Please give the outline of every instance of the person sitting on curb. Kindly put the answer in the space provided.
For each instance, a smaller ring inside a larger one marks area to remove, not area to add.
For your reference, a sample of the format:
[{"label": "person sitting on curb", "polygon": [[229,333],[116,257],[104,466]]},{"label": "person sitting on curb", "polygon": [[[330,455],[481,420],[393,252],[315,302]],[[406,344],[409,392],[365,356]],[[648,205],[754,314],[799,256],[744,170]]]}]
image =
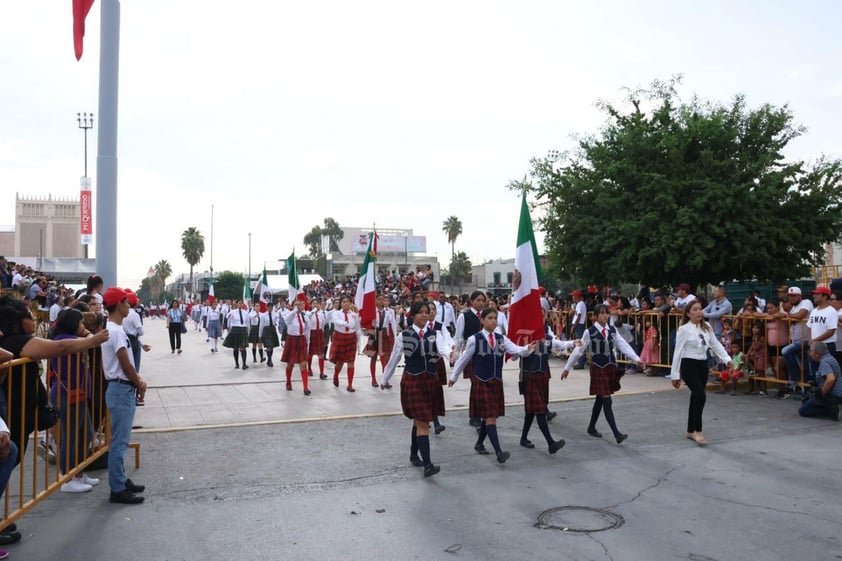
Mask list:
[{"label": "person sitting on curb", "polygon": [[828,417],[835,421],[839,421],[839,404],[842,399],[842,377],[840,373],[840,365],[828,351],[827,345],[820,341],[814,341],[810,347],[810,358],[819,363],[815,374],[816,378],[817,389],[812,397],[803,403],[799,410],[799,415],[803,417]]}]

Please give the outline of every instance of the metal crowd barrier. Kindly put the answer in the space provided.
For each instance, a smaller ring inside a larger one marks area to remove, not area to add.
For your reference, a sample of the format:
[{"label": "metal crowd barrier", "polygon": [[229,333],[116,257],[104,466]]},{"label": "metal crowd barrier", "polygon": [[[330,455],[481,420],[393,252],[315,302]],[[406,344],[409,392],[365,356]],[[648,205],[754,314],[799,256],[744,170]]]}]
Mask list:
[{"label": "metal crowd barrier", "polygon": [[[12,440],[18,447],[18,462],[8,481],[3,500],[3,517],[0,523],[0,530],[23,516],[77,475],[92,468],[97,463],[102,464],[110,442],[110,426],[105,399],[105,381],[102,368],[101,349],[97,347],[82,353],[67,355],[52,360],[36,361],[18,359],[0,365],[0,382],[5,392],[6,418]],[[58,389],[61,380],[65,385],[65,391],[55,391],[55,402],[50,399],[50,389],[54,384]],[[133,442],[130,446],[135,452],[135,468],[139,468],[139,445]],[[81,396],[74,388],[87,387],[86,396]],[[58,419],[51,427],[44,428],[55,415]],[[37,363],[38,373],[26,371]],[[90,384],[85,383],[88,375]],[[107,485],[107,480],[100,483]]]},{"label": "metal crowd barrier", "polygon": [[[753,365],[761,364],[763,368],[752,368],[749,376],[749,369],[752,365],[746,360],[746,377],[759,382],[767,382],[775,384],[786,384],[788,380],[787,369],[782,356],[783,348],[791,343],[792,324],[802,324],[806,331],[806,320],[784,319],[770,320],[763,316],[767,314],[747,314],[722,316],[732,322],[732,339],[738,341],[745,360],[752,345],[752,327],[757,324],[766,341],[764,354],[753,358]],[[671,368],[675,342],[675,335],[682,320],[682,314],[678,313],[660,314],[654,311],[627,312],[623,322],[631,331],[633,340],[631,344],[637,353],[641,353],[646,342],[647,325],[652,327],[657,334],[656,341],[656,350],[659,361],[648,362],[647,366],[666,369]],[[569,339],[573,339],[573,311],[553,311],[550,320],[556,334]],[[797,354],[800,363],[799,376],[795,381],[798,386],[805,387],[810,385],[809,360],[809,349],[804,344]],[[586,326],[592,324],[593,314],[589,312]],[[778,338],[781,333],[785,333],[785,338]],[[712,370],[716,369],[715,360],[712,364]],[[618,362],[629,363],[627,359]],[[773,334],[775,339],[771,341]]]}]

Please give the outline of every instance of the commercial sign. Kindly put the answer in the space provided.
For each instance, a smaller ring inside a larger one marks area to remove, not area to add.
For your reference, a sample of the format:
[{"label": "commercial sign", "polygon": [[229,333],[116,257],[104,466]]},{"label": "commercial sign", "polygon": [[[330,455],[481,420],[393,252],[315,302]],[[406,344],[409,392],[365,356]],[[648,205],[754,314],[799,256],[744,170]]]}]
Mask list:
[{"label": "commercial sign", "polygon": [[92,244],[92,235],[93,231],[92,224],[92,204],[91,181],[89,177],[82,177],[80,181],[80,226],[81,242],[84,246]]},{"label": "commercial sign", "polygon": [[[413,236],[391,235],[378,234],[377,253],[392,254],[417,253],[426,253],[426,236]],[[368,247],[368,239],[369,233],[363,232],[358,235],[352,242],[352,252],[358,254],[365,253]]]}]

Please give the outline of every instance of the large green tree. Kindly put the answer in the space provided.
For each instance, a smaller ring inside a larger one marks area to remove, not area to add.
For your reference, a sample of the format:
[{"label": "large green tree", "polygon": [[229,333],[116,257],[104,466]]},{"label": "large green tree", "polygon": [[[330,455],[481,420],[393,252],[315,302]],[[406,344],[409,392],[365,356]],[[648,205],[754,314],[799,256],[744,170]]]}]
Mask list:
[{"label": "large green tree", "polygon": [[189,227],[181,234],[181,247],[183,255],[190,267],[189,280],[190,291],[193,292],[193,270],[195,265],[199,263],[204,253],[205,246],[204,243],[204,237],[196,227]]},{"label": "large green tree", "polygon": [[[607,120],[599,133],[581,138],[576,149],[560,157],[533,158],[530,187],[544,211],[540,223],[551,262],[561,274],[580,282],[644,281],[653,286],[686,282],[694,284],[753,278],[777,280],[802,276],[822,260],[822,244],[839,239],[842,223],[839,205],[842,194],[842,168],[840,161],[821,158],[814,162],[784,159],[784,150],[791,141],[805,132],[795,121],[790,108],[768,105],[750,108],[740,95],[727,105],[696,99],[681,101],[672,82],[655,82],[648,90],[632,91],[622,105],[599,102]],[[520,190],[524,182],[514,182],[509,187]]]},{"label": "large green tree", "polygon": [[154,272],[154,276],[152,280],[153,291],[152,295],[153,299],[160,299],[165,289],[167,278],[172,275],[172,268],[167,260],[163,259],[153,266]]},{"label": "large green tree", "polygon": [[[336,220],[331,217],[323,218],[323,226],[315,225],[308,234],[305,235],[303,241],[308,248],[309,256],[316,257],[323,255],[325,252],[340,253],[338,242],[344,238],[344,232]],[[322,239],[325,235],[328,239],[328,247],[326,251],[322,246]]]},{"label": "large green tree", "polygon": [[451,245],[451,263],[449,267],[450,277],[451,275],[451,293],[453,288],[453,279],[455,275],[453,267],[456,255],[455,250],[455,241],[463,232],[462,224],[459,218],[454,215],[452,215],[443,221],[442,227],[442,231],[446,234],[448,241]]},{"label": "large green tree", "polygon": [[238,273],[234,273],[230,271],[224,271],[215,276],[214,289],[214,295],[217,300],[231,299],[234,300],[242,298],[244,282],[244,276]]},{"label": "large green tree", "polygon": [[461,251],[454,254],[448,269],[448,272],[451,277],[451,285],[455,282],[458,286],[461,293],[461,288],[464,281],[470,278],[471,274],[472,264],[468,256],[463,252]]}]

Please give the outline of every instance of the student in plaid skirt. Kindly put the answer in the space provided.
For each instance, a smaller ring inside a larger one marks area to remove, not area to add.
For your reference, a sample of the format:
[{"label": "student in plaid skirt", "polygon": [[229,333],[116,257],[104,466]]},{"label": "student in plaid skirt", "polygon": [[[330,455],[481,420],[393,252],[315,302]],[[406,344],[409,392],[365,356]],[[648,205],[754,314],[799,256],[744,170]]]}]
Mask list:
[{"label": "student in plaid skirt", "polygon": [[389,298],[383,293],[376,296],[376,308],[373,328],[369,333],[369,342],[366,346],[365,352],[370,358],[371,385],[376,388],[378,384],[376,377],[376,364],[379,357],[382,366],[384,370],[394,345],[395,337],[398,330],[397,322],[394,311],[387,306]]},{"label": "student in plaid skirt", "polygon": [[[428,304],[429,310],[429,320],[425,329],[435,331],[436,335],[436,341],[440,354],[436,362],[436,366],[438,385],[437,389],[441,394],[442,403],[444,403],[444,397],[443,386],[446,386],[448,381],[445,362],[445,357],[452,363],[455,351],[455,345],[449,333],[440,322],[436,321],[437,313],[436,303],[431,300]],[[441,424],[438,417],[434,417],[433,421],[435,434],[437,435],[446,430],[445,426]]]},{"label": "student in plaid skirt", "polygon": [[268,367],[273,367],[273,356],[274,348],[279,347],[279,341],[277,327],[279,317],[278,313],[273,310],[273,306],[268,305],[265,312],[261,312],[260,317],[261,328],[260,337],[266,352],[266,363]]},{"label": "student in plaid skirt", "polygon": [[253,305],[249,313],[249,343],[253,346],[251,347],[253,358],[253,362],[257,364],[257,353],[259,349],[261,363],[265,361],[263,346],[261,335],[262,329],[259,306],[259,302],[253,301]]},{"label": "student in plaid skirt", "polygon": [[504,464],[511,454],[501,450],[496,427],[497,418],[505,414],[502,378],[502,370],[506,354],[525,356],[535,351],[536,343],[531,343],[527,346],[520,346],[515,344],[505,336],[493,333],[497,326],[497,312],[491,308],[485,308],[481,314],[483,330],[467,339],[465,350],[456,362],[448,384],[451,388],[470,362],[472,368],[469,412],[471,417],[481,418],[479,437],[474,448],[480,454],[489,454],[484,445],[484,441],[487,435],[495,450],[498,462]]},{"label": "student in plaid skirt", "polygon": [[617,366],[618,350],[627,357],[640,364],[641,370],[646,368],[635,351],[622,337],[618,336],[616,329],[609,324],[610,315],[607,306],[599,305],[593,310],[597,321],[584,332],[582,339],[582,346],[576,348],[568,359],[561,377],[565,379],[569,373],[569,365],[576,364],[576,360],[584,355],[585,350],[590,351],[591,358],[590,377],[590,395],[596,396],[587,433],[591,436],[599,438],[603,436],[596,429],[596,423],[602,410],[605,417],[619,445],[629,436],[619,431],[614,418],[611,395],[620,389],[620,378],[625,371]]},{"label": "student in plaid skirt", "polygon": [[340,309],[332,312],[330,316],[330,322],[333,326],[334,330],[331,340],[329,360],[334,364],[334,372],[333,383],[335,387],[339,387],[339,375],[343,366],[347,363],[348,373],[347,392],[355,392],[353,382],[358,344],[358,337],[360,330],[360,323],[358,314],[351,310],[351,298],[344,294],[341,299]]},{"label": "student in plaid skirt", "polygon": [[312,367],[309,363],[313,356],[317,356],[320,375],[320,379],[327,379],[327,375],[324,372],[325,359],[326,339],[325,329],[327,324],[327,317],[323,309],[323,305],[317,298],[311,299],[311,309],[308,319],[309,336],[308,363],[308,371],[312,374]]},{"label": "student in plaid skirt", "polygon": [[309,330],[307,326],[308,320],[306,313],[308,302],[306,296],[300,292],[296,297],[292,309],[284,313],[284,318],[287,328],[287,336],[282,355],[282,361],[286,363],[286,391],[292,391],[292,374],[295,364],[299,364],[303,386],[303,393],[308,396],[311,394],[308,383],[309,346],[308,341]]},{"label": "student in plaid skirt", "polygon": [[[439,351],[436,343],[437,337],[435,332],[430,333],[426,328],[430,312],[426,303],[414,302],[410,308],[411,325],[398,334],[380,384],[381,389],[385,389],[400,359],[404,358],[405,368],[401,381],[401,402],[404,415],[413,421],[410,460],[413,465],[424,467],[424,476],[429,477],[439,472],[440,468],[432,463],[430,455],[429,434],[429,425],[433,418],[445,415],[443,396],[440,392],[435,363],[439,356]],[[421,459],[417,455],[420,451]]]},{"label": "student in plaid skirt", "polygon": [[[524,401],[525,416],[520,445],[531,450],[535,445],[528,439],[528,433],[535,418],[548,445],[550,454],[554,454],[565,445],[564,439],[554,440],[550,433],[547,416],[548,407],[550,371],[549,366],[549,355],[551,351],[569,350],[574,348],[575,342],[571,341],[562,341],[556,338],[549,327],[545,323],[545,338],[537,342],[536,352],[526,357],[521,358],[521,384]],[[577,341],[580,346],[582,341]]]},{"label": "student in plaid skirt", "polygon": [[246,360],[246,352],[248,345],[248,324],[249,318],[246,303],[238,300],[233,308],[229,312],[227,316],[227,323],[230,331],[223,342],[224,347],[233,349],[233,353],[235,362],[235,368],[240,368],[240,358],[242,358],[242,370],[249,369]]},{"label": "student in plaid skirt", "polygon": [[[470,294],[469,301],[469,305],[460,313],[456,323],[456,329],[454,339],[457,351],[459,353],[463,352],[467,340],[474,335],[482,330],[482,326],[481,313],[486,304],[486,297],[484,293],[480,291],[475,291]],[[478,418],[471,416],[468,423],[475,427],[479,430],[482,421]],[[469,361],[463,374],[465,378],[472,379],[472,365]]]}]

